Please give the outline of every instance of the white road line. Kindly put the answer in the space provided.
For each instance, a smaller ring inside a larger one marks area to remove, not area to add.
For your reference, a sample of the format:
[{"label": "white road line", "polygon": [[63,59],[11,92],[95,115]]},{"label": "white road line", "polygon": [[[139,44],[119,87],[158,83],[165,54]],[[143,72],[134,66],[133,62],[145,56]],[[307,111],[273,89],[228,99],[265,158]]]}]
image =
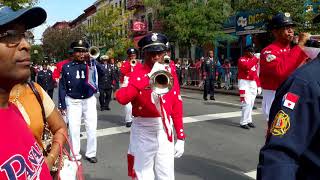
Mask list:
[{"label": "white road line", "polygon": [[[219,113],[213,114],[209,114],[196,116],[184,117],[183,120],[184,123],[190,123],[206,121],[221,119],[228,118],[240,117],[241,115],[241,111],[237,111],[235,112]],[[114,127],[102,129],[97,130],[97,137],[106,136],[123,133],[129,132],[131,128],[127,128],[123,126],[116,126],[118,127]],[[253,111],[252,115],[256,115],[261,114],[261,110],[260,112],[256,111]],[[81,139],[85,139],[87,138],[85,132],[83,132],[83,137],[81,137]]]},{"label": "white road line", "polygon": [[250,171],[246,173],[243,173],[249,177],[254,178],[252,179],[256,179],[256,174],[257,174],[256,170],[252,170],[254,171]]}]

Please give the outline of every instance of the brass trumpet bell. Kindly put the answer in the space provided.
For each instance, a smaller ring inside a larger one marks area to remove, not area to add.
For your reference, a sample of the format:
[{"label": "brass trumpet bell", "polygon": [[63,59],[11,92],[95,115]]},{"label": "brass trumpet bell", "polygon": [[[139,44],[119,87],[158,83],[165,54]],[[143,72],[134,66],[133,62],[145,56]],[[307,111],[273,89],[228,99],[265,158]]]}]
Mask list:
[{"label": "brass trumpet bell", "polygon": [[160,95],[168,93],[173,87],[174,83],[174,81],[173,77],[170,72],[163,70],[159,70],[152,74],[150,78],[150,84],[151,88],[155,93]]},{"label": "brass trumpet bell", "polygon": [[94,46],[93,46],[89,48],[89,56],[94,59],[97,59],[99,57],[100,53],[100,51],[98,47]]},{"label": "brass trumpet bell", "polygon": [[136,59],[132,59],[131,61],[130,59],[130,65],[132,66],[136,66],[137,64],[137,60]]}]

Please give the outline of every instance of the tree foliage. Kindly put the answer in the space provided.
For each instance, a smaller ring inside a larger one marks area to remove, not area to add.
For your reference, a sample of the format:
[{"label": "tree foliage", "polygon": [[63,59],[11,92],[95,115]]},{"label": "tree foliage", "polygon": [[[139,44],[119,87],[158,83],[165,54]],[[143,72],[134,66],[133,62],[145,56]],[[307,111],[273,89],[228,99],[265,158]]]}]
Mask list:
[{"label": "tree foliage", "polygon": [[231,36],[228,35],[223,32],[223,24],[230,15],[232,11],[231,5],[225,0],[206,0],[208,1],[200,0],[183,0],[185,1],[177,0],[145,0],[144,2],[146,6],[149,6],[155,9],[156,14],[156,19],[160,20],[164,26],[163,31],[169,38],[171,40],[177,41],[181,44],[187,45],[191,43],[193,44],[202,45],[206,43],[211,43],[217,40],[232,40]]},{"label": "tree foliage", "polygon": [[41,45],[32,45],[31,48],[30,53],[31,51],[30,55],[31,53],[31,61],[35,64],[40,64],[44,63],[45,59],[43,48]]},{"label": "tree foliage", "polygon": [[291,15],[293,19],[298,25],[298,31],[312,31],[314,30],[310,29],[310,24],[315,15],[312,11],[308,12],[306,10],[307,1],[305,0],[287,0],[283,1],[273,0],[239,0],[235,5],[235,10],[240,11],[251,11],[259,9],[259,10],[263,10],[265,13],[265,19],[267,23],[271,18],[272,16],[280,12],[284,13],[288,11]]},{"label": "tree foliage", "polygon": [[98,45],[107,49],[112,49],[111,52],[113,52],[112,56],[117,57],[122,57],[125,53],[127,48],[133,45],[132,39],[125,37],[123,30],[127,28],[128,24],[129,18],[132,14],[132,12],[125,12],[119,7],[114,7],[107,5],[98,10],[98,11],[93,18],[92,24],[87,27],[87,31],[90,39],[95,39],[95,41]]},{"label": "tree foliage", "polygon": [[44,31],[42,39],[43,47],[44,51],[48,56],[51,60],[53,57],[57,61],[63,60],[67,57],[68,51],[70,48],[70,44],[74,41],[81,39],[85,36],[85,27],[81,26],[75,29],[65,28],[61,29],[57,29],[50,27],[49,27]]},{"label": "tree foliage", "polygon": [[0,0],[0,4],[1,3],[14,9],[17,10],[22,8],[25,7],[33,6],[38,3],[38,0]]}]

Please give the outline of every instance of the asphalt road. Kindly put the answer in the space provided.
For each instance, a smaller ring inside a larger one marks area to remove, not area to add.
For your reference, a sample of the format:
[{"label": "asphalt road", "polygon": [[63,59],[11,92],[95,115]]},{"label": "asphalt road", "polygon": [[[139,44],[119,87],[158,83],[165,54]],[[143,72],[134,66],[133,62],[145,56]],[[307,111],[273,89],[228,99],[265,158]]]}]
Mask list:
[{"label": "asphalt road", "polygon": [[[239,97],[230,95],[216,94],[216,102],[210,101],[205,102],[201,99],[202,95],[197,91],[192,91],[182,90],[182,95],[184,102],[184,113],[185,131],[187,136],[184,155],[175,161],[175,170],[176,180],[248,180],[253,179],[258,160],[258,156],[259,150],[264,142],[266,123],[263,119],[260,108],[261,100],[257,100],[258,110],[255,110],[253,118],[257,128],[246,130],[239,128],[240,110]],[[129,179],[127,176],[126,155],[129,139],[129,129],[124,127],[123,113],[122,108],[116,101],[111,101],[111,111],[98,111],[98,148],[97,153],[98,163],[92,164],[85,160],[82,160],[85,178],[89,180],[124,180]],[[84,154],[86,145],[86,138],[84,125],[82,125],[82,131],[84,135],[81,142],[82,154]]]}]

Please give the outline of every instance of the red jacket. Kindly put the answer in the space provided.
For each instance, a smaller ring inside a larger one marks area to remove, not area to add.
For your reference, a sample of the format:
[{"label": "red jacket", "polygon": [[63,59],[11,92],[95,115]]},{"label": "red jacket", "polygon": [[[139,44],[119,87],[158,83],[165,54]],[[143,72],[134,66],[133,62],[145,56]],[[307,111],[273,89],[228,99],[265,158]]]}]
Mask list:
[{"label": "red jacket", "polygon": [[278,42],[274,42],[262,50],[261,54],[260,69],[260,77],[262,88],[270,90],[276,90],[280,86],[283,81],[287,79],[290,74],[298,68],[300,64],[304,62],[308,57],[302,50],[298,45],[292,48],[288,45],[289,46],[284,46]]},{"label": "red jacket", "polygon": [[260,87],[260,81],[257,72],[259,59],[256,57],[255,56],[251,57],[243,56],[244,57],[240,57],[238,61],[238,79],[240,79],[256,81],[257,86]]},{"label": "red jacket", "polygon": [[121,75],[120,76],[120,83],[123,83],[124,79],[124,76],[129,76],[130,73],[137,69],[142,67],[142,64],[139,62],[137,62],[136,66],[131,66],[130,61],[131,60],[127,60],[123,62],[121,67],[120,68]]},{"label": "red jacket", "polygon": [[61,61],[56,64],[56,68],[53,73],[53,78],[56,82],[59,78],[60,80],[60,77],[63,65],[71,61],[70,59],[66,59],[66,60]]},{"label": "red jacket", "polygon": [[[120,104],[124,105],[130,102],[132,103],[132,112],[133,116],[138,117],[161,117],[160,113],[153,102],[151,96],[152,90],[144,87],[149,86],[149,78],[147,75],[151,70],[148,66],[144,65],[142,67],[129,74],[129,82],[127,87],[123,87],[118,90],[116,94],[116,98]],[[172,62],[170,65],[171,70],[174,80],[174,86],[167,94],[163,95],[161,102],[166,113],[165,117],[171,117],[172,119],[169,118],[169,124],[173,124],[177,134],[177,139],[184,139],[185,137],[183,126],[183,110],[182,101],[180,93],[180,89],[174,63]],[[168,139],[172,141],[172,137],[169,136],[167,131]],[[165,128],[167,128],[165,122],[163,122]],[[141,88],[137,87],[141,86]]]}]

